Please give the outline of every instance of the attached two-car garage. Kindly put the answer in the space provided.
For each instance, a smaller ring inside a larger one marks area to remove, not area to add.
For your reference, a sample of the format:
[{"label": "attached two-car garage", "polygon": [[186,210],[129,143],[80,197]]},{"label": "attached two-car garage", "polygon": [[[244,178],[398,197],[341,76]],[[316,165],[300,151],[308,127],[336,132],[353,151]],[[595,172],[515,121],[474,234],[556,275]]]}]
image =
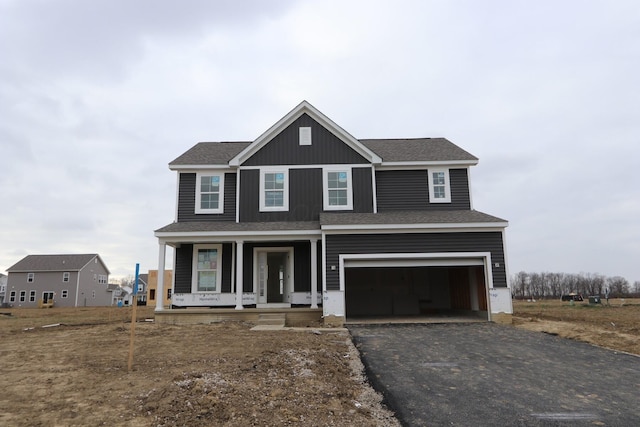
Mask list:
[{"label": "attached two-car garage", "polygon": [[368,317],[423,316],[441,316],[462,315],[488,319],[485,258],[479,256],[451,257],[435,257],[431,254],[415,254],[408,256],[379,254],[379,255],[344,257],[342,265],[345,295],[345,309],[347,319]]}]

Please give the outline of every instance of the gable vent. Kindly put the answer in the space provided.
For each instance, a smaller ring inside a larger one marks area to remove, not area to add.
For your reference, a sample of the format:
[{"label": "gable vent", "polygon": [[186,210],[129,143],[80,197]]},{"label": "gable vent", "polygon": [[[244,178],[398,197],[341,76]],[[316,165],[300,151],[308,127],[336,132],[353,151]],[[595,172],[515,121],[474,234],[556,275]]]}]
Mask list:
[{"label": "gable vent", "polygon": [[303,146],[304,145],[312,145],[311,132],[311,127],[300,127],[299,130],[299,145]]}]

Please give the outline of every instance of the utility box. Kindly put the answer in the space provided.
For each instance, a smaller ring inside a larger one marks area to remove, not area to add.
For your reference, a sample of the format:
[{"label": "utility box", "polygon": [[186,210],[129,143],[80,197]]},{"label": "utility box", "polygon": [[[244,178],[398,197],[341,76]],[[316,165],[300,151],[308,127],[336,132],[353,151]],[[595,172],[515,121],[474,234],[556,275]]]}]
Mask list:
[{"label": "utility box", "polygon": [[589,304],[601,304],[601,300],[600,296],[588,296]]}]

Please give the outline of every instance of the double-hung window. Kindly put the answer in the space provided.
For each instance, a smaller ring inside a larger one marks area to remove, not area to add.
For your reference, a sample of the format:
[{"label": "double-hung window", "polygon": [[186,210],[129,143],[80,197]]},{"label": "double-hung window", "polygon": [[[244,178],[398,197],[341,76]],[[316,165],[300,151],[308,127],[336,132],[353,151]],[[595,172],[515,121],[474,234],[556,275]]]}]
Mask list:
[{"label": "double-hung window", "polygon": [[34,280],[35,274],[33,273],[27,273],[27,282],[31,283],[35,281]]},{"label": "double-hung window", "polygon": [[352,176],[350,168],[330,168],[323,171],[323,202],[324,210],[353,210]]},{"label": "double-hung window", "polygon": [[449,174],[449,169],[428,169],[429,195],[429,199],[430,203],[451,203],[451,198]]},{"label": "double-hung window", "polygon": [[63,282],[69,282],[70,278],[70,272],[63,272]]},{"label": "double-hung window", "polygon": [[261,170],[260,177],[260,211],[287,211],[289,204],[288,195],[289,191],[288,178],[288,170]]},{"label": "double-hung window", "polygon": [[224,173],[212,174],[208,174],[203,173],[197,174],[196,193],[196,213],[223,213],[224,199]]},{"label": "double-hung window", "polygon": [[221,289],[221,281],[222,245],[195,245],[193,256],[193,275],[192,292],[214,292],[219,293]]}]

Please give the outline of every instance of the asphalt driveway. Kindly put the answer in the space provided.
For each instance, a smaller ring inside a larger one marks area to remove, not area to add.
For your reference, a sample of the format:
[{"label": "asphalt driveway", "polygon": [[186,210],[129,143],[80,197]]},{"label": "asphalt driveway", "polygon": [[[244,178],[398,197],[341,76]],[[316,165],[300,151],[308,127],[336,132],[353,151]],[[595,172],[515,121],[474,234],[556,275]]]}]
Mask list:
[{"label": "asphalt driveway", "polygon": [[361,354],[370,380],[374,387],[384,395],[388,404],[405,426],[568,426],[581,425],[640,426],[640,357],[613,351],[558,337],[490,323],[426,324],[348,325],[349,329]]}]

